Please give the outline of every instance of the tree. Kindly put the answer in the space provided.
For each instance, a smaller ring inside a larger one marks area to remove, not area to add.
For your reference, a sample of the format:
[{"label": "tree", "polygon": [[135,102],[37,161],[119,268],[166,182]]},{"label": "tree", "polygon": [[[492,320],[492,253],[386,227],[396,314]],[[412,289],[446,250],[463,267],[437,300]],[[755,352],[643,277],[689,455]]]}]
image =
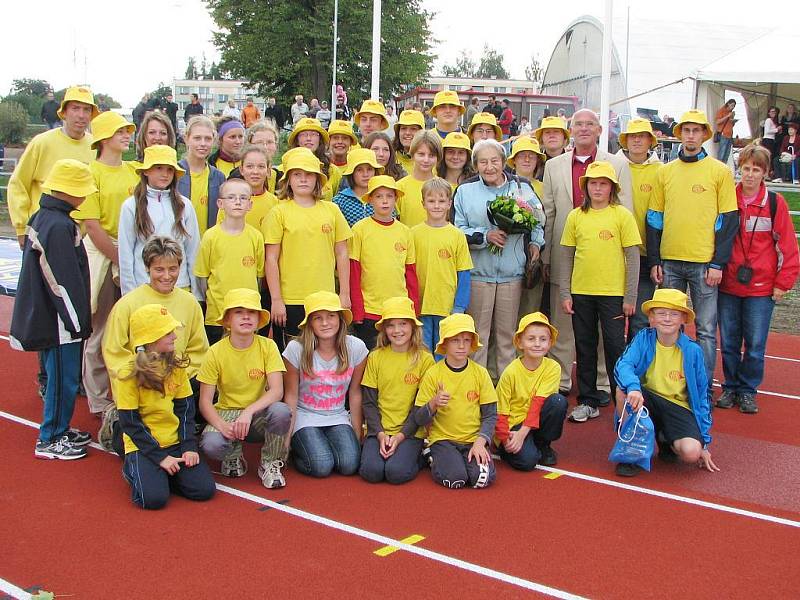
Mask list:
[{"label": "tree", "polygon": [[[222,56],[221,69],[249,81],[262,96],[277,95],[287,99],[298,92],[326,99],[330,95],[331,77],[333,0],[306,0],[299,2],[288,0],[208,0],[209,10],[220,31],[214,34],[214,41]],[[381,74],[380,93],[387,98],[403,84],[417,84],[428,75],[433,58],[429,52],[432,40],[428,24],[431,14],[422,8],[422,0],[409,0],[402,2],[383,2],[382,7]],[[370,88],[372,0],[351,0],[339,4],[339,32],[337,81],[347,88],[349,98],[355,101],[368,95]]]},{"label": "tree", "polygon": [[475,77],[476,65],[470,54],[465,50],[462,49],[460,54],[456,61],[455,65],[444,65],[442,68],[443,75],[449,77],[470,78]]},{"label": "tree", "polygon": [[525,67],[525,77],[528,81],[537,82],[541,82],[543,74],[543,69],[540,62],[539,58],[537,54],[533,54],[531,57],[531,61],[529,65]]},{"label": "tree", "polygon": [[30,122],[41,123],[41,109],[45,99],[41,96],[33,95],[26,93],[18,93],[9,94],[3,98],[3,102],[12,103],[15,107],[22,107],[25,111]]},{"label": "tree", "polygon": [[206,58],[204,52],[202,55],[200,69],[199,74],[200,78],[205,79],[207,79],[208,75],[207,67],[208,69],[208,67]]},{"label": "tree", "polygon": [[13,79],[11,93],[16,94],[44,97],[46,93],[52,90],[52,86],[45,80],[37,79],[21,78],[23,79]]},{"label": "tree", "polygon": [[510,75],[504,66],[504,55],[486,45],[484,45],[483,52],[475,77],[480,78],[486,78],[509,79]]},{"label": "tree", "polygon": [[185,79],[197,79],[197,75],[198,75],[196,66],[195,57],[189,57],[187,67],[185,74]]},{"label": "tree", "polygon": [[208,74],[209,78],[213,80],[217,80],[224,79],[220,68],[217,63],[212,61]]},{"label": "tree", "polygon": [[0,104],[0,144],[17,144],[22,142],[28,121],[28,115],[25,108],[17,102],[3,100]]},{"label": "tree", "polygon": [[99,92],[94,94],[95,103],[99,106],[104,105],[108,108],[121,108],[121,104],[112,97],[110,95]]},{"label": "tree", "polygon": [[151,98],[156,98],[160,100],[164,98],[168,95],[173,95],[172,87],[168,85],[163,82],[159,82],[158,86],[152,91],[148,93],[150,93]]}]

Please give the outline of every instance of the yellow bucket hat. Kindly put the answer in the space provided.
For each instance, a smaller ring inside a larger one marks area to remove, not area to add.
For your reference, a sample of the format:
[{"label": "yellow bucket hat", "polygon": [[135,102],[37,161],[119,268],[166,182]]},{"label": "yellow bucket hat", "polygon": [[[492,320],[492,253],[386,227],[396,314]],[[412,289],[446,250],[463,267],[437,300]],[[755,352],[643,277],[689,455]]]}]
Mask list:
[{"label": "yellow bucket hat", "polygon": [[86,164],[74,159],[60,159],[54,163],[41,187],[48,190],[61,192],[77,198],[84,198],[98,191],[91,171]]},{"label": "yellow bucket hat", "polygon": [[570,134],[565,122],[561,117],[555,116],[550,116],[543,119],[540,127],[533,131],[534,136],[541,144],[542,140],[542,132],[546,129],[558,129],[563,131],[565,139],[564,144],[566,146],[569,140]]},{"label": "yellow bucket hat", "polygon": [[351,140],[353,144],[358,144],[358,140],[349,122],[342,120],[333,120],[328,127],[328,135],[330,136],[338,134],[348,136]]},{"label": "yellow bucket hat", "polygon": [[652,148],[656,146],[658,142],[656,136],[654,135],[651,122],[647,119],[639,118],[629,120],[625,131],[619,134],[619,142],[622,147],[627,150],[627,137],[629,134],[644,133],[650,134],[651,138],[651,142],[650,147]]},{"label": "yellow bucket hat", "polygon": [[267,310],[262,308],[260,294],[256,291],[245,288],[237,288],[230,290],[225,294],[221,311],[221,315],[218,321],[218,325],[223,325],[224,318],[227,311],[233,308],[243,308],[255,310],[259,312],[259,318],[258,329],[265,327],[270,319],[270,314]]},{"label": "yellow bucket hat", "polygon": [[147,304],[135,310],[129,318],[130,338],[132,345],[136,348],[154,342],[183,325],[171,315],[167,308],[159,304]]},{"label": "yellow bucket hat", "polygon": [[126,128],[131,135],[135,132],[136,128],[134,124],[127,121],[124,117],[113,111],[107,111],[100,114],[91,121],[91,129],[93,137],[93,141],[91,148],[96,149],[100,141],[111,138],[119,129]]},{"label": "yellow bucket hat", "polygon": [[180,178],[185,174],[185,170],[178,165],[176,152],[174,148],[164,145],[156,145],[145,148],[144,153],[144,160],[135,167],[135,171],[139,173],[148,169],[156,165],[164,165],[171,166],[175,171],[175,177]]},{"label": "yellow bucket hat", "polygon": [[383,330],[383,322],[389,319],[408,319],[414,322],[417,327],[422,326],[422,323],[417,319],[414,307],[413,301],[406,296],[387,298],[382,305],[381,318],[375,325],[376,329]]},{"label": "yellow bucket hat", "polygon": [[539,143],[536,139],[529,136],[521,136],[514,143],[511,155],[509,157],[505,163],[510,167],[515,169],[515,164],[514,159],[516,155],[523,151],[530,151],[535,153],[539,156],[540,162],[544,162],[548,156],[540,149]]},{"label": "yellow bucket hat", "polygon": [[467,134],[471,141],[473,131],[476,126],[480,124],[489,125],[494,129],[495,134],[495,138],[498,142],[502,140],[502,129],[498,126],[496,118],[494,114],[485,112],[482,112],[475,115],[469,127]]},{"label": "yellow bucket hat", "polygon": [[459,110],[459,114],[464,114],[465,110],[466,110],[460,100],[457,92],[453,90],[442,90],[444,91],[437,92],[430,110],[432,115],[435,116],[437,107],[439,106],[448,104],[457,106]]},{"label": "yellow bucket hat", "polygon": [[57,116],[62,120],[64,117],[64,110],[68,102],[72,101],[87,104],[92,106],[92,119],[96,118],[101,113],[95,103],[93,94],[90,88],[83,86],[74,86],[67,89],[64,97],[57,112]]},{"label": "yellow bucket hat", "polygon": [[389,125],[386,115],[386,110],[384,105],[380,101],[369,99],[368,100],[364,100],[359,111],[355,113],[353,119],[356,125],[360,126],[361,115],[366,113],[379,115],[382,120],[382,125],[381,129],[386,129]]},{"label": "yellow bucket hat", "polygon": [[347,155],[347,163],[342,172],[343,175],[352,175],[357,166],[364,164],[371,166],[377,170],[378,174],[383,173],[383,167],[378,163],[374,150],[359,147],[350,150]]},{"label": "yellow bucket hat", "polygon": [[596,161],[589,164],[585,174],[579,178],[579,186],[582,188],[585,184],[586,180],[596,178],[606,178],[613,182],[618,193],[622,190],[618,180],[617,175],[611,163],[604,161]]},{"label": "yellow bucket hat", "polygon": [[452,132],[447,134],[442,143],[443,149],[450,148],[462,149],[471,154],[471,146],[470,139],[466,134],[459,132]]},{"label": "yellow bucket hat", "polygon": [[395,190],[397,200],[405,194],[397,184],[393,177],[386,175],[378,175],[370,179],[367,192],[360,198],[365,203],[369,202],[371,196],[374,191],[381,187],[384,187]]},{"label": "yellow bucket hat", "polygon": [[473,318],[469,315],[465,313],[457,313],[444,318],[439,324],[439,341],[435,350],[436,354],[442,355],[446,354],[445,344],[448,339],[460,333],[467,332],[473,334],[473,341],[471,349],[471,353],[482,347],[475,326]]},{"label": "yellow bucket hat", "polygon": [[706,131],[704,142],[712,138],[713,134],[712,128],[704,111],[696,109],[691,109],[683,114],[678,122],[673,127],[673,133],[675,137],[680,137],[680,128],[685,123],[693,123],[703,125]]},{"label": "yellow bucket hat", "polygon": [[513,342],[516,348],[520,349],[519,339],[527,327],[534,324],[542,325],[548,328],[551,334],[551,344],[554,345],[558,338],[558,331],[549,321],[546,315],[540,312],[536,312],[525,315],[520,321],[519,325],[513,338]]},{"label": "yellow bucket hat", "polygon": [[686,314],[689,321],[694,321],[695,317],[694,311],[688,307],[688,295],[679,290],[663,288],[655,291],[652,299],[643,303],[641,309],[644,314],[648,315],[650,310],[657,308],[666,308],[680,311]]},{"label": "yellow bucket hat", "polygon": [[338,295],[332,292],[322,291],[318,291],[307,296],[304,300],[304,306],[305,316],[299,327],[304,327],[307,323],[310,316],[315,312],[322,310],[333,312],[339,312],[343,314],[346,324],[349,325],[352,321],[352,312],[348,309],[343,308]]},{"label": "yellow bucket hat", "polygon": [[320,186],[324,187],[328,180],[327,176],[322,172],[321,165],[319,160],[310,149],[303,147],[298,147],[288,151],[283,155],[281,169],[283,173],[281,180],[287,178],[289,171],[295,169],[299,169],[310,173],[314,173],[318,175],[320,179]]},{"label": "yellow bucket hat", "polygon": [[401,112],[398,120],[394,126],[395,135],[399,135],[399,126],[416,126],[421,129],[425,129],[425,121],[423,113],[419,111],[411,109],[406,109]]},{"label": "yellow bucket hat", "polygon": [[307,131],[315,131],[320,134],[322,142],[327,145],[329,142],[329,132],[324,129],[318,119],[314,118],[304,117],[299,120],[290,134],[288,138],[288,144],[292,145],[296,137],[300,132]]}]

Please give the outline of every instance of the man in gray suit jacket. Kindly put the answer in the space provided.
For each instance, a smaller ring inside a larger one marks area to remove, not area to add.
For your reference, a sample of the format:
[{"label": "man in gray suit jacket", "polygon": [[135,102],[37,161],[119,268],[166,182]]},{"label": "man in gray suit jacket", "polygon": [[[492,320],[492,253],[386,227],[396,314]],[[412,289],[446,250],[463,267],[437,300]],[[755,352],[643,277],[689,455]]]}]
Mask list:
[{"label": "man in gray suit jacket", "polygon": [[[590,163],[600,159],[613,165],[622,188],[620,196],[621,205],[633,211],[631,174],[626,159],[609,153],[598,148],[598,139],[602,129],[597,114],[588,109],[581,109],[572,116],[571,132],[575,146],[573,150],[548,160],[545,164],[542,202],[546,214],[545,245],[542,255],[546,275],[550,280],[551,321],[559,331],[558,340],[549,353],[560,364],[562,371],[560,387],[562,391],[571,389],[571,373],[575,355],[575,344],[571,316],[563,311],[558,283],[563,263],[563,249],[560,243],[566,219],[570,211],[582,205],[583,199],[578,180]],[[598,388],[610,392],[601,340],[598,356]]]}]

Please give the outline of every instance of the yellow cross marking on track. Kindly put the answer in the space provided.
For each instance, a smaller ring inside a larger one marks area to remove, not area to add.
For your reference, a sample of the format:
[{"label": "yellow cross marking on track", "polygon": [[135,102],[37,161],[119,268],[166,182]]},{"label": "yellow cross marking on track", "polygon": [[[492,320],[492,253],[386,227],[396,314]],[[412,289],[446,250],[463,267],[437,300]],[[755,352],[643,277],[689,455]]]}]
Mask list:
[{"label": "yellow cross marking on track", "polygon": [[[378,556],[385,557],[399,550],[399,547],[388,545],[390,546],[385,546],[373,552]],[[415,534],[405,538],[399,541],[405,544],[414,544],[420,541],[425,539],[425,537],[417,534]]]},{"label": "yellow cross marking on track", "polygon": [[554,472],[549,472],[543,476],[544,478],[552,480],[556,479],[562,476],[563,474],[564,473]]}]

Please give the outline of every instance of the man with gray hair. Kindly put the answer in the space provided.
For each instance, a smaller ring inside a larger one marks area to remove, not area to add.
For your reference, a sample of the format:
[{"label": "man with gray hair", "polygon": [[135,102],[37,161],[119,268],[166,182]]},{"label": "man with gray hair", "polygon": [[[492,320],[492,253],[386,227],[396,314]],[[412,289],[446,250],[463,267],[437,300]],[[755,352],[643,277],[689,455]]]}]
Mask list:
[{"label": "man with gray hair", "polygon": [[[565,313],[561,305],[559,281],[566,263],[563,248],[560,244],[567,216],[573,209],[581,206],[584,200],[578,179],[585,174],[589,164],[596,161],[607,161],[613,165],[621,186],[620,203],[633,211],[631,175],[626,158],[613,155],[599,148],[598,141],[602,129],[597,114],[588,109],[581,109],[573,115],[570,132],[574,140],[574,149],[545,162],[542,202],[546,216],[545,233],[545,247],[542,254],[546,277],[550,280],[551,321],[560,333],[549,354],[560,364],[562,371],[560,387],[562,394],[566,396],[572,386],[571,373],[576,351],[571,316]],[[602,397],[595,398],[588,404],[581,402],[569,417],[573,421],[582,422],[600,415],[596,406],[606,406],[610,402],[608,374],[601,342],[598,354],[598,377],[597,388],[602,392]]]},{"label": "man with gray hair", "polygon": [[307,115],[309,109],[308,105],[304,101],[304,99],[302,95],[299,94],[295,96],[295,103],[291,107],[292,125],[296,125],[299,120],[303,118]]}]

